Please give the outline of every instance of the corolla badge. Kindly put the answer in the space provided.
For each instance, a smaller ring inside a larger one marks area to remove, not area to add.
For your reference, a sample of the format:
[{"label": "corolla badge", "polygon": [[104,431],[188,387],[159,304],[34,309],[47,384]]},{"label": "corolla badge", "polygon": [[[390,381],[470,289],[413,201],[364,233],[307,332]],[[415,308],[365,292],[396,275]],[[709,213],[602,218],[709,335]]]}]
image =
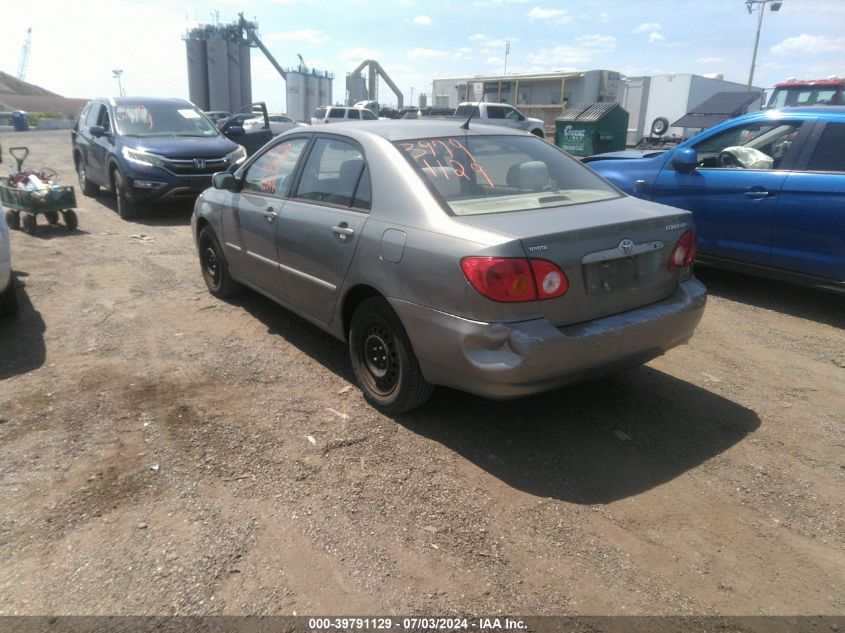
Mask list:
[{"label": "corolla badge", "polygon": [[629,255],[633,252],[634,248],[634,242],[630,239],[626,238],[620,242],[618,247],[624,255]]}]

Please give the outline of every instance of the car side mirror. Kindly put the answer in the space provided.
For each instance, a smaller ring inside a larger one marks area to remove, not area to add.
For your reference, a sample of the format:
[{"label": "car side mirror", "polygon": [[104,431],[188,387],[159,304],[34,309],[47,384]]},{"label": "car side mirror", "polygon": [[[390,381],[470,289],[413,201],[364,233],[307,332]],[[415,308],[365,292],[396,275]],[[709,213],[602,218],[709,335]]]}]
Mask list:
[{"label": "car side mirror", "polygon": [[696,150],[691,148],[682,148],[675,151],[672,160],[672,164],[675,169],[679,171],[693,171],[698,165],[698,158]]},{"label": "car side mirror", "polygon": [[233,136],[241,136],[245,134],[245,131],[243,127],[238,125],[232,125],[225,130],[228,135]]},{"label": "car side mirror", "polygon": [[104,127],[99,125],[94,125],[89,128],[89,132],[93,137],[98,138],[105,136],[106,132]]},{"label": "car side mirror", "polygon": [[240,186],[239,180],[230,172],[218,172],[213,175],[212,180],[212,184],[215,189],[234,191],[238,191]]}]

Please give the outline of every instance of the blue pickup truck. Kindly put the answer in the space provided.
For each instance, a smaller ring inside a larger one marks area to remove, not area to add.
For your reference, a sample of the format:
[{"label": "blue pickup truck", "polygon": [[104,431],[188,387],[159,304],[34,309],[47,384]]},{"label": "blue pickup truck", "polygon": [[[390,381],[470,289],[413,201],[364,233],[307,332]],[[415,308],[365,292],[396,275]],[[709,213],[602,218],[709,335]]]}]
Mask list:
[{"label": "blue pickup truck", "polygon": [[628,151],[597,155],[583,159],[588,166],[628,194],[692,211],[698,234],[697,262],[845,293],[845,106],[764,110],[729,120],[666,151]]}]

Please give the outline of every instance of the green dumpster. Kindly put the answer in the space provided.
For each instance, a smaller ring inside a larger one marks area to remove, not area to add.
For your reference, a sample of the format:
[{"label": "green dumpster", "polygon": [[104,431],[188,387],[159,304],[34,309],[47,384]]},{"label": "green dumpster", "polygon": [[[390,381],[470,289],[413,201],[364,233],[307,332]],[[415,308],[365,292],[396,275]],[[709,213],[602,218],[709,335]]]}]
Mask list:
[{"label": "green dumpster", "polygon": [[616,103],[596,103],[594,104],[575,104],[569,107],[555,119],[555,144],[572,155],[583,157],[606,152],[624,150],[626,140],[629,117],[629,113]]}]

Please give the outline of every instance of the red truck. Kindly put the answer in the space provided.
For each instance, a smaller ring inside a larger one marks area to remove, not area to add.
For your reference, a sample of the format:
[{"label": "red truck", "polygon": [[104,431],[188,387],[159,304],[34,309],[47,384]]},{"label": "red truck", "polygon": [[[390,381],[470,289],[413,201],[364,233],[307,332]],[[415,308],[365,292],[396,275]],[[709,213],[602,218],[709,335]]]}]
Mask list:
[{"label": "red truck", "polygon": [[799,80],[791,79],[775,85],[767,102],[766,108],[777,108],[822,105],[845,105],[845,79],[834,77],[826,79],[816,80]]}]

